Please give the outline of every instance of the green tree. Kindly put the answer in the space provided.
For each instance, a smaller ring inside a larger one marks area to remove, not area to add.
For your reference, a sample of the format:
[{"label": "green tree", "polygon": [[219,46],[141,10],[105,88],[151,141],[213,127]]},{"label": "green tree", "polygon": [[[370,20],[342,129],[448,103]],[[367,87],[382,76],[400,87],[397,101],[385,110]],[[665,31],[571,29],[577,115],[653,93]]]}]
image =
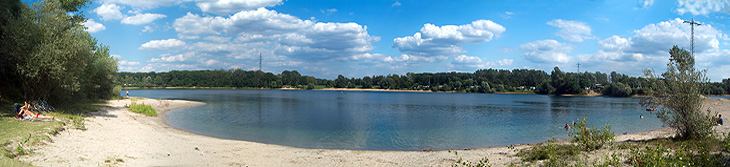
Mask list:
[{"label": "green tree", "polygon": [[605,95],[609,96],[618,97],[627,97],[632,95],[632,90],[628,85],[618,82],[614,83],[611,83],[609,84],[604,88],[602,93]]},{"label": "green tree", "polygon": [[363,87],[361,88],[371,88],[372,86],[372,78],[368,76],[364,76],[366,77],[363,77],[361,86]]},{"label": "green tree", "polygon": [[701,111],[703,103],[701,92],[709,80],[706,76],[706,70],[698,70],[694,68],[695,63],[694,58],[687,50],[681,49],[675,45],[670,51],[670,60],[667,66],[667,71],[661,74],[662,79],[654,75],[653,70],[645,70],[645,75],[655,83],[656,87],[656,92],[649,98],[642,101],[643,105],[659,105],[660,109],[657,115],[663,123],[673,128],[679,137],[686,139],[709,137],[712,133],[712,127],[714,124],[714,116],[708,109],[705,114]]},{"label": "green tree", "polygon": [[346,78],[342,75],[338,75],[337,79],[335,79],[335,87],[338,88],[346,88],[348,86],[348,82],[349,82],[347,78]]}]

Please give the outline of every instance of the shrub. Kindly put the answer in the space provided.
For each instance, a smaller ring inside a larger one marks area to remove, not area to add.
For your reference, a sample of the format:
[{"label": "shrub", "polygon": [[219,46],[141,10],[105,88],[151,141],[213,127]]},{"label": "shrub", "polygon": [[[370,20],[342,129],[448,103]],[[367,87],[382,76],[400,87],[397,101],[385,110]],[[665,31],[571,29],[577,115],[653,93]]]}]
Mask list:
[{"label": "shrub", "polygon": [[122,86],[118,85],[117,86],[113,86],[115,87],[113,88],[111,94],[112,92],[112,97],[116,97],[120,96],[120,94],[122,90]]},{"label": "shrub", "polygon": [[567,158],[578,154],[581,151],[575,145],[555,144],[555,138],[544,143],[541,143],[533,147],[526,149],[521,150],[516,154],[521,157],[522,161],[548,160],[548,163],[559,166],[561,166],[557,164],[567,164]]},{"label": "shrub", "polygon": [[709,137],[712,133],[712,127],[714,124],[714,116],[708,109],[706,114],[701,112],[704,98],[701,98],[701,92],[705,87],[709,80],[706,76],[706,70],[698,70],[694,68],[695,63],[694,58],[688,51],[679,48],[675,45],[670,51],[670,61],[667,65],[667,72],[663,73],[660,77],[654,75],[652,70],[644,70],[645,74],[656,88],[652,96],[641,101],[644,106],[660,106],[657,115],[664,124],[674,129],[679,137],[686,139],[696,139]]},{"label": "shrub", "polygon": [[574,138],[573,142],[586,151],[590,151],[599,149],[603,147],[607,143],[613,142],[615,135],[611,131],[611,125],[605,125],[602,129],[597,129],[593,126],[590,128],[587,127],[586,117],[584,114],[584,118],[577,120],[577,123],[570,134],[570,136]]},{"label": "shrub", "polygon": [[653,167],[654,166],[728,166],[727,160],[719,154],[715,155],[710,154],[709,148],[706,142],[694,142],[696,150],[692,150],[691,147],[683,143],[680,149],[673,150],[663,147],[661,144],[653,147],[646,145],[644,149],[636,148],[632,148],[629,157],[629,161],[632,165],[642,167],[649,166]]},{"label": "shrub", "polygon": [[138,105],[136,101],[132,101],[130,106],[129,109],[132,112],[143,114],[149,116],[157,116],[157,114],[156,110],[149,105],[145,105],[144,103]]}]

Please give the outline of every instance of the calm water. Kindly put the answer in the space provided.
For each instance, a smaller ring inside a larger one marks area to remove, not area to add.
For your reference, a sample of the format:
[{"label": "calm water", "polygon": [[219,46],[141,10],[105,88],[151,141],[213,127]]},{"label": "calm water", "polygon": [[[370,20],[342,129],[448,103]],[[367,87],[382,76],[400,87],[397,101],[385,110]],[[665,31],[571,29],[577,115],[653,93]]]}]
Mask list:
[{"label": "calm water", "polygon": [[[559,97],[539,95],[481,94],[451,93],[377,92],[370,92],[299,90],[130,90],[130,96],[201,101],[208,104],[169,112],[167,118],[170,125],[204,135],[222,138],[307,148],[382,150],[410,150],[487,147],[542,142],[552,138],[567,138],[567,132],[561,127],[586,114],[590,123],[600,127],[609,123],[616,134],[651,130],[661,128],[661,123],[657,118],[650,115],[637,103],[638,99],[631,98],[583,97]],[[645,119],[638,118],[643,114]]]}]

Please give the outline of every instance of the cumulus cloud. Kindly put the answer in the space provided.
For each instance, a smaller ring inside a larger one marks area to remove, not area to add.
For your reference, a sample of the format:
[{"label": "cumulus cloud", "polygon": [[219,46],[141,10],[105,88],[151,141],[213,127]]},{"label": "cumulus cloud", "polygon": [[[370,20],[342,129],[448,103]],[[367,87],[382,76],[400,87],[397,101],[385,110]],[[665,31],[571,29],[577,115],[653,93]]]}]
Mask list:
[{"label": "cumulus cloud", "polygon": [[115,4],[102,4],[102,5],[92,10],[92,13],[96,13],[97,15],[101,17],[101,20],[115,20],[122,19],[124,16],[121,12],[122,7],[119,6]]},{"label": "cumulus cloud", "polygon": [[522,44],[519,48],[525,51],[524,55],[527,60],[536,63],[567,63],[571,58],[566,54],[571,52],[573,47],[570,45],[565,43],[561,43],[555,40],[547,39],[549,40],[542,40],[534,41]]},{"label": "cumulus cloud", "polygon": [[120,22],[124,24],[140,25],[147,24],[153,22],[153,21],[159,19],[164,18],[167,16],[166,15],[150,13],[146,13],[142,14],[138,14],[134,16],[126,17]]},{"label": "cumulus cloud", "polygon": [[685,13],[690,13],[694,15],[707,15],[713,12],[719,12],[730,13],[730,0],[677,0],[677,7],[676,11],[681,15]]},{"label": "cumulus cloud", "polygon": [[86,31],[90,32],[88,33],[93,33],[98,32],[104,30],[105,30],[106,27],[103,25],[94,21],[93,19],[89,19],[85,21],[87,22],[81,23],[87,28]]},{"label": "cumulus cloud", "polygon": [[573,42],[581,42],[585,39],[590,39],[594,38],[591,32],[591,28],[585,23],[583,22],[567,20],[556,19],[551,21],[547,22],[547,24],[561,29],[556,33],[556,35],[566,40]]},{"label": "cumulus cloud", "polygon": [[432,24],[425,24],[420,31],[411,36],[403,37],[394,39],[393,48],[398,48],[399,51],[411,55],[431,57],[434,56],[450,56],[465,52],[462,48],[464,44],[469,43],[476,44],[490,41],[502,34],[506,29],[502,26],[489,20],[476,20],[469,24],[461,25],[452,25],[436,26]]},{"label": "cumulus cloud", "polygon": [[344,23],[318,22],[310,20],[303,20],[287,14],[282,14],[262,8],[250,11],[241,11],[229,17],[211,16],[202,16],[189,13],[185,16],[175,20],[173,26],[178,33],[187,36],[204,35],[227,36],[237,36],[234,42],[242,43],[263,42],[271,42],[273,54],[289,56],[291,58],[309,60],[323,60],[334,59],[367,52],[374,48],[371,43],[380,39],[370,36],[367,31],[367,27],[354,23]]},{"label": "cumulus cloud", "polygon": [[245,10],[251,10],[260,8],[267,7],[275,6],[281,4],[281,0],[197,0],[196,5],[202,10],[200,11],[222,15],[227,15],[231,13],[234,13]]},{"label": "cumulus cloud", "polygon": [[[684,24],[682,19],[677,18],[669,21],[665,21],[655,24],[650,24],[638,30],[634,30],[634,36],[630,38],[631,47],[628,51],[645,54],[659,54],[664,53],[674,45],[690,49],[691,28],[689,24]],[[720,31],[709,25],[696,26],[694,31],[695,45],[695,52],[703,52],[719,48],[719,42],[718,38],[723,35]]]},{"label": "cumulus cloud", "polygon": [[176,39],[168,39],[166,40],[153,40],[143,44],[141,46],[139,49],[144,50],[160,50],[178,48],[187,44],[183,41]]}]

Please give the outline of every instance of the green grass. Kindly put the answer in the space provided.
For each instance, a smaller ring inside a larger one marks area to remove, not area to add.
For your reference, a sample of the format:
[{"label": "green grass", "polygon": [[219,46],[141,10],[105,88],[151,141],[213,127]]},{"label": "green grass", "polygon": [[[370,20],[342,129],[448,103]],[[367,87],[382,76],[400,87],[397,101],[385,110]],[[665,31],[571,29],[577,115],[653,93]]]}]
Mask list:
[{"label": "green grass", "polygon": [[48,135],[52,135],[56,134],[60,131],[64,130],[65,126],[69,124],[78,129],[84,129],[84,119],[83,114],[93,111],[97,111],[97,109],[104,104],[92,102],[81,102],[74,104],[63,106],[55,106],[57,111],[43,114],[55,117],[62,121],[38,122],[19,120],[15,119],[14,108],[7,101],[3,101],[2,106],[0,106],[0,166],[32,166],[32,165],[18,160],[16,157],[33,153],[33,149],[41,146],[44,141],[50,141]]},{"label": "green grass", "polygon": [[129,108],[129,111],[136,113],[138,113],[143,114],[148,116],[152,116],[156,117],[157,116],[157,112],[156,111],[151,105],[147,105],[143,103],[142,104],[138,104],[134,98]]}]

